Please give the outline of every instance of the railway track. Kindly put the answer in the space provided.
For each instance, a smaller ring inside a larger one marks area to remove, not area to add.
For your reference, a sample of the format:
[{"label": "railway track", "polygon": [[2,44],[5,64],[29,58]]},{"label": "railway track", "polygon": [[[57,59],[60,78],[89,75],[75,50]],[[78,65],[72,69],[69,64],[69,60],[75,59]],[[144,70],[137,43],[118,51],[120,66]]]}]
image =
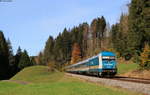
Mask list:
[{"label": "railway track", "polygon": [[150,79],[137,78],[129,77],[120,76],[116,76],[113,78],[110,79],[116,80],[125,81],[138,83],[149,84],[150,84]]},{"label": "railway track", "polygon": [[[122,81],[131,82],[139,83],[146,84],[150,84],[150,79],[138,78],[131,77],[119,76],[111,77],[111,78],[106,76],[106,77],[101,78],[99,79],[109,79]],[[98,76],[88,75],[82,75],[85,76],[94,77],[99,78]]]},{"label": "railway track", "polygon": [[99,84],[109,85],[107,86],[112,86],[116,87],[123,88],[133,91],[137,92],[142,93],[145,95],[150,95],[150,79],[135,78],[127,77],[117,76],[113,78],[106,78],[108,77],[104,78],[100,78],[95,76],[82,75],[76,74],[66,73],[67,75],[81,79],[91,82],[98,84],[101,83]]}]

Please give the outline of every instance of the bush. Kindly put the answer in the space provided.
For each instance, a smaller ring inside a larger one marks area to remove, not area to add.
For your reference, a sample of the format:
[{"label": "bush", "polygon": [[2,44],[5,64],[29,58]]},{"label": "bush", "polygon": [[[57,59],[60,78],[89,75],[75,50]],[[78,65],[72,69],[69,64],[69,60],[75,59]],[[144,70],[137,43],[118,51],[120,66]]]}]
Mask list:
[{"label": "bush", "polygon": [[149,69],[150,71],[150,46],[147,44],[146,43],[142,53],[141,54],[141,61],[140,66],[144,69]]}]

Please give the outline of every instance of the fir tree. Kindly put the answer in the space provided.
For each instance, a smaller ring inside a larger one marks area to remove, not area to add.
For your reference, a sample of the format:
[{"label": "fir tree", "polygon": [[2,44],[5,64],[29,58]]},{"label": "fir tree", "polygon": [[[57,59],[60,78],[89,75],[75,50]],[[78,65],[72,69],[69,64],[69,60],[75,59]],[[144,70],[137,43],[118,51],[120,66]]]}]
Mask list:
[{"label": "fir tree", "polygon": [[43,55],[44,59],[44,63],[46,63],[46,64],[50,61],[54,60],[54,40],[52,36],[50,36],[47,41],[46,44],[44,51],[44,57]]},{"label": "fir tree", "polygon": [[15,74],[16,74],[15,62],[15,58],[13,52],[13,51],[10,40],[8,38],[7,43],[7,44],[9,52],[8,61],[9,59],[9,73],[10,77],[14,75]]},{"label": "fir tree", "polygon": [[25,49],[24,51],[21,55],[21,56],[18,66],[19,69],[22,69],[29,66],[32,66],[32,64],[28,55],[27,51]]},{"label": "fir tree", "polygon": [[15,60],[14,56],[13,51],[10,40],[8,38],[7,43],[9,51],[9,65],[11,66],[15,64]]},{"label": "fir tree", "polygon": [[62,34],[62,51],[64,63],[68,62],[69,60],[70,62],[71,56],[71,45],[72,41],[71,43],[71,37],[70,32],[67,32],[69,31],[65,28]]},{"label": "fir tree", "polygon": [[9,77],[9,52],[6,40],[5,39],[4,35],[2,31],[0,31],[0,79],[5,79]]},{"label": "fir tree", "polygon": [[55,41],[54,49],[55,61],[60,62],[64,61],[63,60],[63,50],[62,49],[63,45],[61,33],[60,33],[55,40]]},{"label": "fir tree", "polygon": [[17,52],[15,56],[15,65],[12,67],[15,69],[15,73],[19,72],[20,70],[20,68],[18,66],[21,58],[22,52],[22,50],[20,46],[19,46],[17,50]]}]

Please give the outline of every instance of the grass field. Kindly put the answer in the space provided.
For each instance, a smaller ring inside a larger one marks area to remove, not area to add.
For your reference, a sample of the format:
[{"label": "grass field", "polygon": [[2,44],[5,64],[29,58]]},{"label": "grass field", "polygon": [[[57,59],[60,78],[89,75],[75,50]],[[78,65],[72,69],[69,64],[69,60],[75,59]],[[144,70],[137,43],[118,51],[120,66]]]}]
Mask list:
[{"label": "grass field", "polygon": [[[12,78],[10,81],[1,81],[0,84],[0,95],[141,95],[139,94],[128,91],[126,91],[123,89],[118,88],[103,86],[105,85],[99,85],[92,83],[87,82],[83,80],[78,79],[67,76],[63,73],[59,72],[49,72],[47,71],[47,67],[43,66],[33,66],[35,67],[30,67],[25,69]],[[26,82],[27,82],[27,84],[17,83],[17,81]]]},{"label": "grass field", "polygon": [[140,65],[133,63],[128,64],[124,63],[119,64],[117,65],[118,69],[118,74],[123,74],[134,70],[138,69],[138,66]]}]

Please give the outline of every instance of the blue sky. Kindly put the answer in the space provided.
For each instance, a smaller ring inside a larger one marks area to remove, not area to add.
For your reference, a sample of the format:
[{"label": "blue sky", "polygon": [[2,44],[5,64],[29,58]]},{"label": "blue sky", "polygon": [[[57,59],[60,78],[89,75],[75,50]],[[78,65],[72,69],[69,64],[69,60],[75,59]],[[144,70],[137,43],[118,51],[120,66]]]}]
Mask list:
[{"label": "blue sky", "polygon": [[26,49],[28,51],[29,55],[37,55],[44,48],[46,40],[47,40],[49,35],[51,35],[55,37],[60,33],[58,32],[62,32],[65,27],[67,28],[71,28],[83,22],[87,22],[90,24],[93,19],[99,17],[103,15],[106,19],[111,25],[119,21],[120,14],[127,11],[127,9],[126,4],[130,2],[130,0],[12,0],[12,2],[0,2],[0,30],[2,30],[5,35],[5,37],[10,39],[13,47],[14,52],[16,52],[16,50],[20,45],[22,49]]}]

